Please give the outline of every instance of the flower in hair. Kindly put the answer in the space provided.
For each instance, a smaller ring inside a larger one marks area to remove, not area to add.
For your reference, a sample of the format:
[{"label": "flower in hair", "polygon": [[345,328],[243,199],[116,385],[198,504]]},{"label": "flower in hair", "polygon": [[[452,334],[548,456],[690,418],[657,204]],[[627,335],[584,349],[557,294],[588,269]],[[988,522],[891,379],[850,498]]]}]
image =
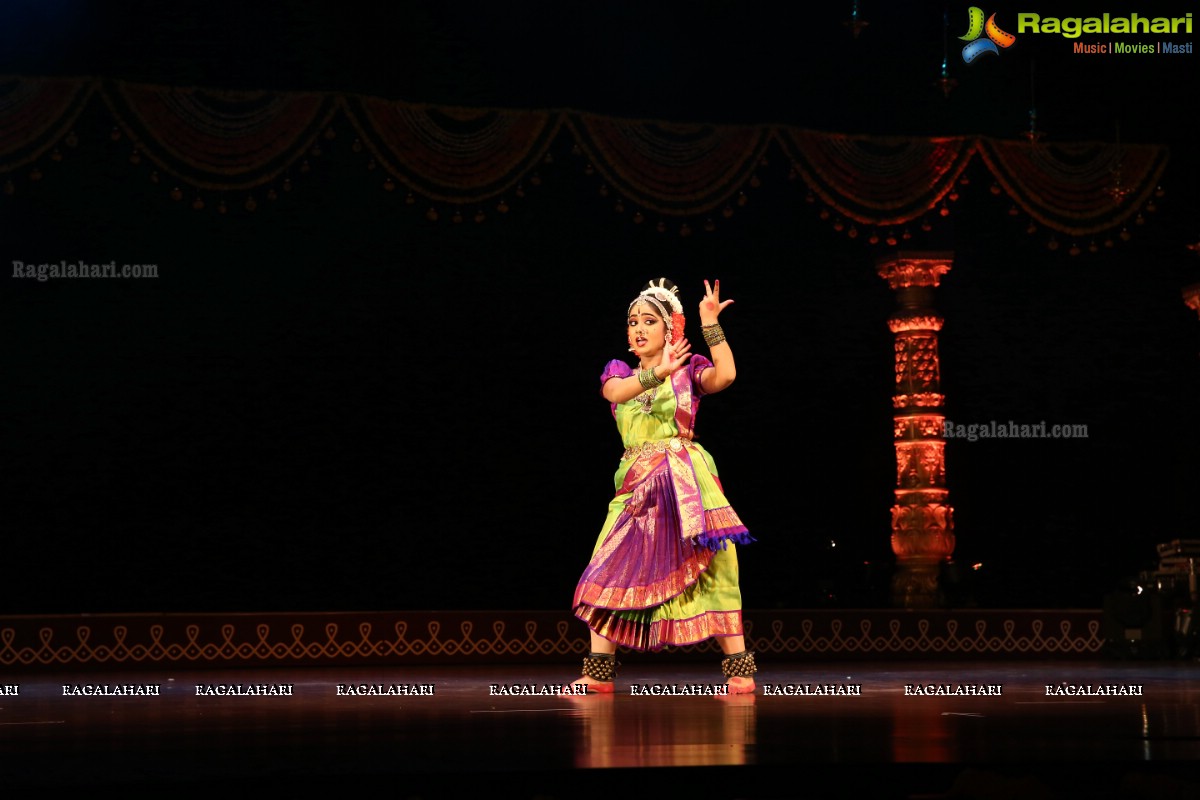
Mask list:
[{"label": "flower in hair", "polygon": [[677,312],[673,312],[670,317],[670,344],[675,344],[682,338],[685,326],[685,316],[681,313]]}]

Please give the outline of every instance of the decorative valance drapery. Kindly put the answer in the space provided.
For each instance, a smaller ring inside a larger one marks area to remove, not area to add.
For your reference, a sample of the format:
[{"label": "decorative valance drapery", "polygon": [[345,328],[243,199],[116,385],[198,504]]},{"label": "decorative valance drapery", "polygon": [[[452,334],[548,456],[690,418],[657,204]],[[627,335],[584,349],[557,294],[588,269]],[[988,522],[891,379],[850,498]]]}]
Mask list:
[{"label": "decorative valance drapery", "polygon": [[385,176],[385,189],[403,188],[416,198],[457,207],[499,200],[538,180],[537,168],[552,158],[551,145],[561,136],[570,136],[573,149],[587,159],[586,173],[599,175],[619,203],[677,221],[730,212],[772,150],[781,151],[807,190],[843,218],[865,226],[892,226],[912,222],[943,205],[976,155],[1014,204],[1044,227],[1071,236],[1085,236],[1121,227],[1153,200],[1169,156],[1165,145],[1094,142],[1071,143],[967,137],[850,136],[779,125],[726,125],[635,120],[564,110],[514,110],[441,107],[341,93],[237,91],[168,87],[89,78],[0,77],[0,180],[11,194],[23,174],[36,179],[41,158],[61,158],[60,146],[77,143],[73,125],[87,106],[99,99],[112,117],[114,136],[127,136],[137,156],[153,163],[177,200],[189,189],[226,193],[272,191],[316,154],[342,123],[355,132],[354,144]]}]

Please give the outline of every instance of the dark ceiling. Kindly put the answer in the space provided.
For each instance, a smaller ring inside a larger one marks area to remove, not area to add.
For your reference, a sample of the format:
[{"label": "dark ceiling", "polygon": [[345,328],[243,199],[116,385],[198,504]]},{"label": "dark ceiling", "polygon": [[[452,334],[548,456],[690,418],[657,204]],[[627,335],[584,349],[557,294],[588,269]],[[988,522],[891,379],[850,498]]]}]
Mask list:
[{"label": "dark ceiling", "polygon": [[[44,0],[8,3],[0,11],[0,73],[94,75],[173,85],[354,92],[435,104],[521,108],[566,108],[646,118],[717,122],[780,123],[851,133],[1018,135],[1028,128],[1030,107],[1037,110],[1038,128],[1053,138],[1179,143],[1193,140],[1196,128],[1191,111],[1198,71],[1193,56],[1090,56],[1071,53],[1072,39],[1050,34],[1021,34],[1012,48],[964,64],[959,37],[967,31],[967,3],[762,3],[719,0],[695,3],[605,2],[407,2],[361,5],[305,0],[283,4],[160,2],[92,3]],[[1182,0],[1162,0],[1149,9],[1144,3],[1112,2],[1105,11],[1181,17],[1193,7]],[[1046,2],[1034,4],[1042,16],[1099,13],[1092,3]],[[1015,34],[1017,9],[1000,9],[996,22]],[[937,85],[944,58],[955,87],[947,97]],[[856,10],[864,25],[856,38],[847,24]]]}]

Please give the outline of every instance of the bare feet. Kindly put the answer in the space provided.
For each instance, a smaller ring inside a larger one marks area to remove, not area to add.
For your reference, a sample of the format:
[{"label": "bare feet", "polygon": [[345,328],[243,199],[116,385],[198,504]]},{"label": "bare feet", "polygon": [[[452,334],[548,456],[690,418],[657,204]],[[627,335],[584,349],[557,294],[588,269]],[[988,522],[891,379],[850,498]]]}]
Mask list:
[{"label": "bare feet", "polygon": [[754,694],[756,687],[755,683],[752,678],[742,677],[730,677],[726,684],[729,688],[729,695],[746,694]]}]

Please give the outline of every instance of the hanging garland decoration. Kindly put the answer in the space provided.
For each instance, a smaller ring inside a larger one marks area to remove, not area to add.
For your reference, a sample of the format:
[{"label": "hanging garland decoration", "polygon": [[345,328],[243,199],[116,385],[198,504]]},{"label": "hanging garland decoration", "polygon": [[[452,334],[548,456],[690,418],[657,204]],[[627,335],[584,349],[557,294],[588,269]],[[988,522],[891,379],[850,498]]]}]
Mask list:
[{"label": "hanging garland decoration", "polygon": [[138,150],[166,172],[197,188],[219,191],[248,190],[270,183],[309,153],[321,132],[327,129],[338,105],[335,96],[313,93],[242,92],[168,88],[115,81],[102,83],[101,93],[120,127]]},{"label": "hanging garland decoration", "polygon": [[907,138],[852,136],[821,133],[781,127],[777,133],[781,145],[803,180],[825,203],[846,217],[860,223],[879,226],[907,223],[927,213],[951,192],[974,152],[973,140],[965,138]]},{"label": "hanging garland decoration", "polygon": [[1141,210],[1151,198],[1166,168],[1169,152],[1164,146],[1103,143],[1047,143],[980,139],[979,154],[1000,186],[1028,215],[1048,228],[1072,236],[1090,235],[1122,225]]},{"label": "hanging garland decoration", "polygon": [[[595,171],[629,204],[676,219],[705,213],[744,199],[743,186],[756,184],[755,171],[774,139],[812,193],[851,222],[881,227],[911,222],[955,196],[953,188],[976,151],[1013,204],[1050,231],[1078,237],[1116,228],[1152,206],[1170,154],[1161,144],[1048,143],[1036,140],[854,136],[812,132],[794,128],[626,120],[590,114],[423,106],[376,98],[332,94],[186,89],[90,79],[4,77],[0,79],[0,176],[31,165],[30,179],[41,175],[34,162],[47,154],[59,160],[58,143],[75,144],[74,124],[98,92],[115,118],[114,137],[127,136],[135,149],[130,160],[151,159],[158,168],[198,190],[248,190],[267,184],[319,151],[318,137],[332,135],[332,117],[345,112],[360,138],[354,149],[367,149],[389,174],[428,198],[458,206],[497,197],[503,194],[526,178],[536,184],[538,163],[550,160],[550,148],[565,124]],[[16,191],[8,179],[4,192]]]},{"label": "hanging garland decoration", "polygon": [[690,216],[706,213],[723,206],[750,181],[771,140],[770,128],[763,126],[728,126],[623,120],[595,115],[575,113],[568,116],[567,123],[581,150],[600,174],[628,201],[645,209],[672,216]]},{"label": "hanging garland decoration", "polygon": [[545,156],[561,125],[561,116],[554,113],[422,106],[368,97],[347,96],[344,106],[352,124],[374,158],[393,176],[413,190],[432,200],[458,205],[475,203],[502,195],[529,174]]},{"label": "hanging garland decoration", "polygon": [[4,77],[0,79],[0,174],[9,173],[33,163],[65,138],[71,143],[70,130],[90,100],[95,89],[94,81],[79,79]]}]

